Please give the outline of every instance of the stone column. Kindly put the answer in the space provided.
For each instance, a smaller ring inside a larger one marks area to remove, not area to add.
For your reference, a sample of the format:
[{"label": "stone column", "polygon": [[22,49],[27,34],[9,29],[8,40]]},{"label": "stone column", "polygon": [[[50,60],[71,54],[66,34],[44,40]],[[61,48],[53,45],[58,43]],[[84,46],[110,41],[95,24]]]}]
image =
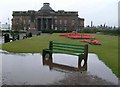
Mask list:
[{"label": "stone column", "polygon": [[43,27],[43,18],[41,18],[41,30],[44,30],[42,29]]},{"label": "stone column", "polygon": [[48,29],[48,18],[46,18],[46,29]]},{"label": "stone column", "polygon": [[53,31],[53,16],[52,19],[52,23],[51,28]]}]

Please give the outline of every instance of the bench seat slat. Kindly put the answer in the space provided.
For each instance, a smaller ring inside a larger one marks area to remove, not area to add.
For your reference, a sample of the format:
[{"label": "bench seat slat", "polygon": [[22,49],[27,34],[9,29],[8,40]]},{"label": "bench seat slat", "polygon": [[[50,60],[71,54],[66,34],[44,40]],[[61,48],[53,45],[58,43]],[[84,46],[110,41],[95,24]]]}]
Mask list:
[{"label": "bench seat slat", "polygon": [[60,44],[65,45],[74,46],[78,46],[81,47],[79,46],[84,47],[83,45],[73,44],[62,43],[56,42],[52,42],[53,44],[57,44],[62,45]]},{"label": "bench seat slat", "polygon": [[85,50],[84,49],[84,47],[74,46],[64,45],[60,44],[60,45],[53,44],[53,47],[59,47],[64,48],[62,47],[66,48],[77,49]]},{"label": "bench seat slat", "polygon": [[80,53],[84,53],[84,50],[80,49],[79,50],[77,49],[69,49],[57,47],[53,47],[53,50],[58,50],[58,51],[62,50],[63,51],[68,51],[73,52],[76,53],[74,52]]}]

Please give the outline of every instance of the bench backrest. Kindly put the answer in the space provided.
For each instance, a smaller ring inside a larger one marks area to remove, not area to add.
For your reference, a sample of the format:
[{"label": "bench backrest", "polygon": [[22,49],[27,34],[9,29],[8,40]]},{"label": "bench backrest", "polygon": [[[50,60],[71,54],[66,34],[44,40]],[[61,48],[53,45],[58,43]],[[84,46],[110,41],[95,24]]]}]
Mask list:
[{"label": "bench backrest", "polygon": [[54,50],[61,51],[65,51],[73,53],[84,53],[87,57],[88,53],[88,45],[87,44],[83,45],[70,44],[57,42],[51,41],[49,43],[49,50]]}]

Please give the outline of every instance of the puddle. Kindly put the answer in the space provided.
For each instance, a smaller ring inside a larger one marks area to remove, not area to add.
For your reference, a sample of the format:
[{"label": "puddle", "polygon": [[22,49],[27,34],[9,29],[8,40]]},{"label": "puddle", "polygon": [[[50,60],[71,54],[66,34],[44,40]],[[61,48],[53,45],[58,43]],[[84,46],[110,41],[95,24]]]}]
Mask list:
[{"label": "puddle", "polygon": [[43,66],[42,61],[40,54],[33,54],[35,55],[30,54],[14,55],[12,54],[8,55],[4,55],[3,53],[2,58],[3,58],[2,63],[2,72],[3,72],[2,76],[3,80],[3,84],[12,85],[34,85],[43,84],[41,85],[53,83],[55,80],[56,82],[59,77],[59,79],[63,78],[63,74],[65,73],[61,73],[56,71],[50,71],[48,67],[47,66]]},{"label": "puddle", "polygon": [[[112,70],[106,66],[103,62],[99,60],[97,55],[93,54],[90,54],[88,60],[89,61],[88,64],[88,72],[92,75],[98,76],[103,79],[108,81],[113,82],[116,84],[118,84],[118,78],[114,75],[116,74],[113,74]],[[91,60],[91,61],[90,62],[90,60]]]},{"label": "puddle", "polygon": [[2,65],[2,84],[5,85],[47,85],[52,84],[56,82],[58,82],[66,78],[69,74],[73,74],[75,72],[82,72],[83,70],[83,74],[85,71],[85,75],[88,76],[93,75],[91,76],[97,77],[103,80],[103,81],[110,82],[116,85],[118,84],[118,78],[112,73],[111,69],[108,68],[103,62],[99,60],[97,55],[93,54],[89,54],[88,57],[88,61],[87,65],[86,65],[82,67],[78,66],[79,62],[78,63],[78,58],[79,57],[70,55],[62,54],[53,54],[53,57],[52,62],[48,62],[51,60],[47,59],[46,60],[48,61],[43,61],[41,54],[33,54],[27,53],[29,54],[21,53],[18,54],[8,53],[4,51],[0,51],[0,54],[2,54],[2,59],[1,57]]}]

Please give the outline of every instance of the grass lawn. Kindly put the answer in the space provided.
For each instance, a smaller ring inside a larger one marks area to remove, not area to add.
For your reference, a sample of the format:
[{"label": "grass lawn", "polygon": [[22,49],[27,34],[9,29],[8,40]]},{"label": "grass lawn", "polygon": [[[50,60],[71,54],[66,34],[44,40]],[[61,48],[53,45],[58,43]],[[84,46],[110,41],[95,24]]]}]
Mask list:
[{"label": "grass lawn", "polygon": [[[80,42],[80,39],[72,39],[65,37],[60,37],[59,34],[55,34],[49,35],[49,34],[47,35],[35,36],[31,38],[21,40],[8,43],[2,44],[2,48],[1,49],[11,52],[20,53],[41,53],[43,48],[48,48],[48,42],[51,41],[55,41],[67,43],[78,44],[85,44],[82,42]],[[96,39],[100,40],[102,43],[102,45],[89,45],[89,53],[94,53],[98,55],[100,59],[101,60],[109,67],[110,67],[115,74],[120,78],[120,73],[118,73],[118,36],[102,35],[96,35]],[[100,71],[101,73],[103,72],[101,71]]]}]

